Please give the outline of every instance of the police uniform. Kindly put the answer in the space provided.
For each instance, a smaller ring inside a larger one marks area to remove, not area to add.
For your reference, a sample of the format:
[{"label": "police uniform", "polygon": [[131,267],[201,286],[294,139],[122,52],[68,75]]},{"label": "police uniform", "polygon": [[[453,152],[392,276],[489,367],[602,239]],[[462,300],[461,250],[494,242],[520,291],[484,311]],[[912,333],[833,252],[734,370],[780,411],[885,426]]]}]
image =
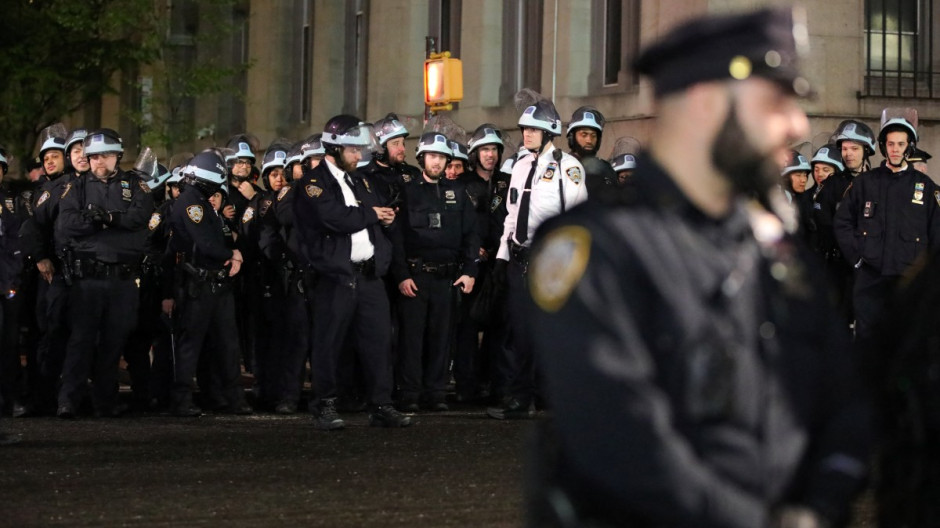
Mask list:
[{"label": "police uniform", "polygon": [[414,406],[423,392],[428,403],[439,406],[444,403],[446,390],[449,379],[450,341],[454,312],[453,282],[461,275],[476,277],[480,241],[476,224],[476,212],[465,185],[459,182],[442,179],[432,183],[423,177],[403,186],[404,201],[396,227],[396,244],[392,275],[397,284],[411,278],[417,287],[416,297],[397,296],[400,319],[400,336],[398,380],[402,404]]},{"label": "police uniform", "polygon": [[[545,368],[561,454],[557,486],[569,495],[581,517],[629,526],[767,526],[772,508],[783,503],[807,504],[834,522],[844,519],[849,501],[864,480],[870,438],[868,413],[860,392],[846,332],[821,295],[821,282],[803,262],[809,253],[767,213],[751,213],[753,206],[738,202],[727,217],[718,221],[696,209],[656,162],[641,158],[635,175],[637,199],[616,205],[580,207],[546,224],[529,268],[531,335]],[[774,234],[757,241],[753,231]]]},{"label": "police uniform", "polygon": [[19,237],[20,226],[28,217],[27,212],[18,206],[15,195],[5,186],[0,186],[0,411],[3,399],[12,404],[18,403],[24,394],[25,382],[20,362],[20,349],[19,344],[21,299],[18,294],[21,284],[23,265],[23,254]]},{"label": "police uniform", "polygon": [[[516,401],[514,407],[528,408],[533,402],[536,388],[536,361],[521,329],[525,326],[525,315],[523,309],[526,295],[524,282],[527,271],[530,245],[536,230],[544,221],[561,213],[586,200],[588,195],[584,183],[584,173],[582,165],[573,157],[558,150],[551,143],[537,156],[531,152],[523,156],[514,165],[508,191],[504,228],[496,258],[509,262],[506,273],[509,296],[508,304],[511,328],[510,345],[501,361],[504,369],[511,372],[509,393]],[[519,212],[526,199],[524,194],[529,194],[528,215],[527,222],[520,221]],[[530,183],[531,190],[526,190],[527,179]],[[520,232],[523,223],[525,223],[525,233]]]},{"label": "police uniform", "polygon": [[816,228],[811,241],[811,247],[824,261],[835,303],[846,317],[851,319],[850,299],[852,270],[843,257],[835,236],[834,221],[836,212],[844,194],[850,183],[850,175],[845,171],[837,171],[812,190],[812,217]]},{"label": "police uniform", "polygon": [[834,223],[835,235],[846,261],[855,267],[855,280],[853,290],[853,304],[856,322],[856,336],[867,337],[872,324],[880,314],[889,293],[900,276],[922,253],[940,248],[940,188],[925,175],[909,167],[895,174],[889,168],[882,166],[862,174],[853,181],[836,213]]},{"label": "police uniform", "polygon": [[356,170],[369,179],[374,191],[379,197],[379,203],[384,206],[391,204],[401,197],[403,184],[418,180],[422,177],[421,170],[406,163],[384,166],[373,158],[367,165]]},{"label": "police uniform", "polygon": [[[212,343],[210,358],[213,376],[218,382],[224,411],[245,412],[242,392],[239,385],[240,374],[238,338],[232,330],[235,325],[235,309],[231,278],[225,264],[234,254],[226,239],[224,221],[209,203],[207,191],[195,185],[186,185],[173,206],[170,219],[171,236],[169,250],[176,262],[177,287],[176,308],[178,315],[178,337],[176,341],[175,376],[171,397],[171,405],[176,414],[186,416],[197,415],[202,411],[194,406],[192,398],[192,384],[203,349]],[[209,387],[201,386],[204,391]]]},{"label": "police uniform", "polygon": [[314,398],[320,402],[337,398],[337,368],[347,332],[353,333],[357,351],[365,373],[369,403],[374,406],[391,405],[391,375],[389,361],[390,333],[391,324],[388,298],[381,278],[388,270],[392,255],[391,243],[383,229],[373,208],[381,205],[377,194],[366,181],[356,174],[348,175],[325,158],[314,170],[305,169],[303,177],[294,188],[294,229],[298,236],[300,256],[306,268],[316,272],[318,279],[311,297],[310,311],[314,322],[311,338]]},{"label": "police uniform", "polygon": [[[105,180],[99,180],[91,172],[83,173],[63,193],[56,227],[69,242],[73,283],[70,294],[70,314],[71,328],[59,395],[60,415],[73,415],[81,402],[86,381],[90,373],[94,383],[93,402],[98,415],[118,414],[118,364],[128,336],[135,326],[139,300],[136,281],[139,277],[141,261],[146,247],[147,226],[154,208],[151,194],[145,183],[135,174],[118,169]],[[106,212],[107,221],[89,214],[93,208]]]},{"label": "police uniform", "polygon": [[285,295],[283,313],[284,349],[275,351],[279,357],[277,386],[279,390],[275,410],[280,413],[290,413],[296,411],[300,399],[306,364],[310,354],[310,330],[312,326],[307,303],[308,292],[312,292],[314,280],[311,272],[306,271],[299,257],[297,235],[294,228],[293,205],[295,188],[301,180],[297,180],[281,189],[276,195],[270,212],[263,216],[259,247],[268,260],[277,266],[277,278]]}]

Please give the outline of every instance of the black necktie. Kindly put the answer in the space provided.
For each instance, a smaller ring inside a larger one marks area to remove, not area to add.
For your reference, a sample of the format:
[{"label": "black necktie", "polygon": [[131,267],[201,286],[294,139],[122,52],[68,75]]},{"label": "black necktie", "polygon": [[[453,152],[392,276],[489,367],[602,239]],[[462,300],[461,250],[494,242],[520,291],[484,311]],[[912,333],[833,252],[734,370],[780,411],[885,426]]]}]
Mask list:
[{"label": "black necktie", "polygon": [[528,225],[531,190],[532,183],[536,168],[538,159],[533,160],[531,169],[525,182],[517,215],[515,238],[520,245],[524,245],[528,238]]}]

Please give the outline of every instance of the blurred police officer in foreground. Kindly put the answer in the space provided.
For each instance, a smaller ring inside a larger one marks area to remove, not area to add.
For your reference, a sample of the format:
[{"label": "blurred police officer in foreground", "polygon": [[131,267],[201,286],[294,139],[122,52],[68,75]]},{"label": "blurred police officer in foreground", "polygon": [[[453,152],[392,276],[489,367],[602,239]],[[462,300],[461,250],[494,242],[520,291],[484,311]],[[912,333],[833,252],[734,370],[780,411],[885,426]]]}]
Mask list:
[{"label": "blurred police officer in foreground", "polygon": [[695,19],[674,30],[642,52],[635,66],[655,83],[658,113],[649,149],[637,162],[634,191],[620,203],[579,207],[542,226],[529,269],[531,336],[544,363],[555,420],[557,459],[539,501],[533,502],[533,526],[607,526],[821,527],[842,524],[865,476],[869,449],[869,410],[860,397],[845,328],[839,325],[804,260],[809,251],[784,230],[782,223],[749,196],[765,197],[780,174],[771,159],[808,130],[808,121],[793,96],[809,89],[798,73],[795,36],[805,36],[805,25],[794,26],[790,11],[765,10],[747,14]]},{"label": "blurred police officer in foreground", "polygon": [[526,296],[525,280],[527,275],[531,239],[542,222],[563,212],[586,200],[588,194],[584,184],[584,171],[582,165],[573,157],[556,148],[551,141],[561,133],[561,121],[553,103],[538,96],[523,112],[518,122],[523,135],[524,147],[529,151],[514,164],[508,193],[507,212],[493,273],[495,278],[508,286],[511,329],[510,346],[503,361],[511,370],[509,396],[502,406],[488,409],[488,415],[496,419],[513,418],[527,418],[532,416],[536,386],[536,366],[529,343],[525,340],[523,303]]},{"label": "blurred police officer in foreground", "polygon": [[154,208],[150,190],[137,174],[121,170],[118,165],[123,153],[122,139],[112,129],[99,129],[88,134],[84,140],[84,153],[90,164],[90,171],[82,174],[63,191],[56,228],[67,238],[70,251],[64,265],[69,266],[73,279],[70,295],[69,315],[71,327],[59,394],[57,415],[62,418],[74,418],[83,399],[86,381],[91,377],[94,387],[92,402],[98,416],[117,416],[124,410],[118,400],[118,375],[119,361],[128,336],[136,325],[139,296],[137,284],[141,261],[146,248],[147,226]]},{"label": "blurred police officer in foreground", "polygon": [[305,266],[318,274],[317,282],[312,294],[311,312],[314,322],[311,341],[312,351],[313,389],[315,393],[314,426],[321,430],[336,430],[346,426],[336,411],[337,385],[337,367],[347,334],[353,332],[355,347],[364,369],[370,407],[370,426],[403,427],[411,424],[410,418],[401,414],[391,405],[390,334],[391,325],[389,303],[382,277],[388,269],[392,255],[391,243],[384,231],[395,219],[395,210],[380,205],[380,198],[368,181],[354,172],[361,157],[360,149],[370,148],[374,140],[370,126],[351,115],[339,115],[328,120],[321,140],[326,151],[323,161],[314,169],[307,171],[294,191],[294,228],[299,236],[299,250]]},{"label": "blurred police officer in foreground", "polygon": [[398,284],[398,302],[400,321],[400,346],[398,351],[399,409],[408,412],[418,411],[419,397],[424,397],[424,404],[433,411],[448,411],[445,396],[449,379],[450,341],[455,306],[452,288],[457,286],[462,294],[470,293],[474,286],[479,248],[475,214],[464,184],[445,178],[445,170],[453,154],[447,139],[442,133],[427,132],[419,140],[416,157],[422,169],[422,178],[403,185],[403,202],[396,231],[392,276]]},{"label": "blurred police officer in foreground", "polygon": [[236,325],[232,278],[239,273],[243,260],[240,250],[227,247],[222,219],[208,199],[220,191],[226,179],[224,159],[216,150],[209,149],[195,156],[187,167],[182,169],[183,179],[186,184],[172,208],[170,220],[171,236],[168,250],[174,257],[177,280],[177,292],[174,309],[178,311],[179,336],[176,343],[175,378],[171,398],[172,412],[178,416],[199,416],[203,412],[192,401],[192,384],[202,351],[211,340],[213,372],[226,406],[219,410],[241,414],[248,413],[239,384],[240,375],[238,341],[232,329]]},{"label": "blurred police officer in foreground", "polygon": [[855,318],[855,333],[858,338],[868,337],[899,277],[926,251],[940,248],[940,188],[924,174],[917,171],[906,161],[915,149],[918,137],[913,115],[899,116],[885,112],[877,142],[886,163],[862,174],[853,180],[835,215],[834,224],[835,235],[846,261],[855,268],[852,300]]}]

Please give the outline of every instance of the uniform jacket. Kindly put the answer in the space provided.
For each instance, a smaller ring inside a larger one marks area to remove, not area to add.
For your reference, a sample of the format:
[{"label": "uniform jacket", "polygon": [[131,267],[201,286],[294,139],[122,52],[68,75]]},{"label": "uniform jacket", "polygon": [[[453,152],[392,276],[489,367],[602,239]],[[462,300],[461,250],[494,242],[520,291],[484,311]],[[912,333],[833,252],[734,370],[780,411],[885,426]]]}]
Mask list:
[{"label": "uniform jacket", "polygon": [[842,171],[835,173],[811,190],[813,199],[813,218],[817,229],[813,247],[817,252],[829,258],[834,255],[834,251],[839,249],[835,238],[834,225],[835,214],[850,183],[849,176]]},{"label": "uniform jacket", "polygon": [[379,196],[368,182],[355,172],[349,175],[354,185],[354,192],[359,202],[359,207],[347,206],[340,185],[333,176],[324,160],[314,169],[304,169],[304,175],[294,190],[293,210],[295,219],[294,228],[298,236],[299,249],[304,265],[337,282],[350,283],[354,280],[354,272],[350,258],[352,246],[351,235],[365,228],[374,247],[375,268],[377,275],[382,276],[387,272],[391,261],[392,251],[391,243],[373,208],[381,205]]},{"label": "uniform jacket", "polygon": [[[461,182],[442,179],[435,183],[427,182],[423,177],[403,185],[403,203],[396,218],[394,257],[392,275],[396,283],[411,277],[407,260],[417,258],[426,263],[447,264],[460,264],[462,275],[476,276],[480,243],[477,231],[476,214],[466,186]],[[439,228],[432,228],[429,221],[432,216],[439,222]]]},{"label": "uniform jacket", "polygon": [[[98,180],[90,171],[79,175],[72,183],[66,183],[60,198],[59,215],[55,227],[68,242],[77,257],[88,256],[105,263],[139,264],[146,249],[148,231],[147,227],[154,209],[153,199],[149,188],[135,173],[118,170],[105,181]],[[97,205],[113,215],[112,225],[102,225],[85,218],[82,213],[89,204]]]},{"label": "uniform jacket", "polygon": [[843,254],[851,265],[857,265],[861,262],[884,276],[899,276],[924,250],[937,248],[940,244],[940,188],[925,175],[909,167],[895,174],[889,168],[882,166],[860,175],[852,182],[836,214],[834,222],[835,234]]},{"label": "uniform jacket", "polygon": [[19,235],[22,224],[29,219],[28,213],[16,196],[4,185],[0,190],[0,294],[4,294],[11,290],[16,290],[19,285],[24,256],[21,248],[22,244]]},{"label": "uniform jacket", "polygon": [[642,157],[635,172],[636,197],[623,203],[583,205],[545,224],[533,249],[528,276],[532,304],[529,331],[545,369],[549,398],[552,402],[562,461],[561,481],[584,515],[601,518],[613,526],[757,528],[768,526],[771,510],[781,504],[806,504],[833,521],[842,519],[865,477],[871,437],[869,409],[861,395],[846,330],[827,304],[819,278],[804,262],[811,254],[766,212],[750,213],[752,206],[739,201],[727,218],[716,220],[696,209],[658,165]]},{"label": "uniform jacket", "polygon": [[584,182],[584,170],[580,163],[571,155],[562,153],[560,162],[555,157],[556,148],[550,144],[539,156],[529,153],[515,163],[508,191],[507,212],[497,258],[509,261],[510,252],[508,240],[511,236],[518,243],[518,239],[515,235],[518,211],[527,178],[534,164],[535,170],[531,185],[531,196],[529,208],[528,239],[524,245],[528,246],[537,228],[543,221],[571,208],[587,199],[587,191]]},{"label": "uniform jacket", "polygon": [[182,253],[186,255],[185,260],[197,267],[213,270],[220,270],[226,261],[232,258],[233,252],[229,245],[223,220],[213,208],[203,190],[194,185],[185,185],[180,195],[171,208],[170,221],[171,236],[168,250],[171,254]]}]

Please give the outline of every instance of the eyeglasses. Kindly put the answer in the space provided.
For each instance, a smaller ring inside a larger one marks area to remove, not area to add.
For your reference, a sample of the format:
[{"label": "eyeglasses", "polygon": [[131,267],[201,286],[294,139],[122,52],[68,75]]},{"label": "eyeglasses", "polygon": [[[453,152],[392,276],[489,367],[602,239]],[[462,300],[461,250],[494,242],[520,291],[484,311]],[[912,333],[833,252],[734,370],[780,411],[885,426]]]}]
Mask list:
[{"label": "eyeglasses", "polygon": [[250,165],[253,163],[249,160],[240,158],[235,160],[233,164],[236,165]]}]

